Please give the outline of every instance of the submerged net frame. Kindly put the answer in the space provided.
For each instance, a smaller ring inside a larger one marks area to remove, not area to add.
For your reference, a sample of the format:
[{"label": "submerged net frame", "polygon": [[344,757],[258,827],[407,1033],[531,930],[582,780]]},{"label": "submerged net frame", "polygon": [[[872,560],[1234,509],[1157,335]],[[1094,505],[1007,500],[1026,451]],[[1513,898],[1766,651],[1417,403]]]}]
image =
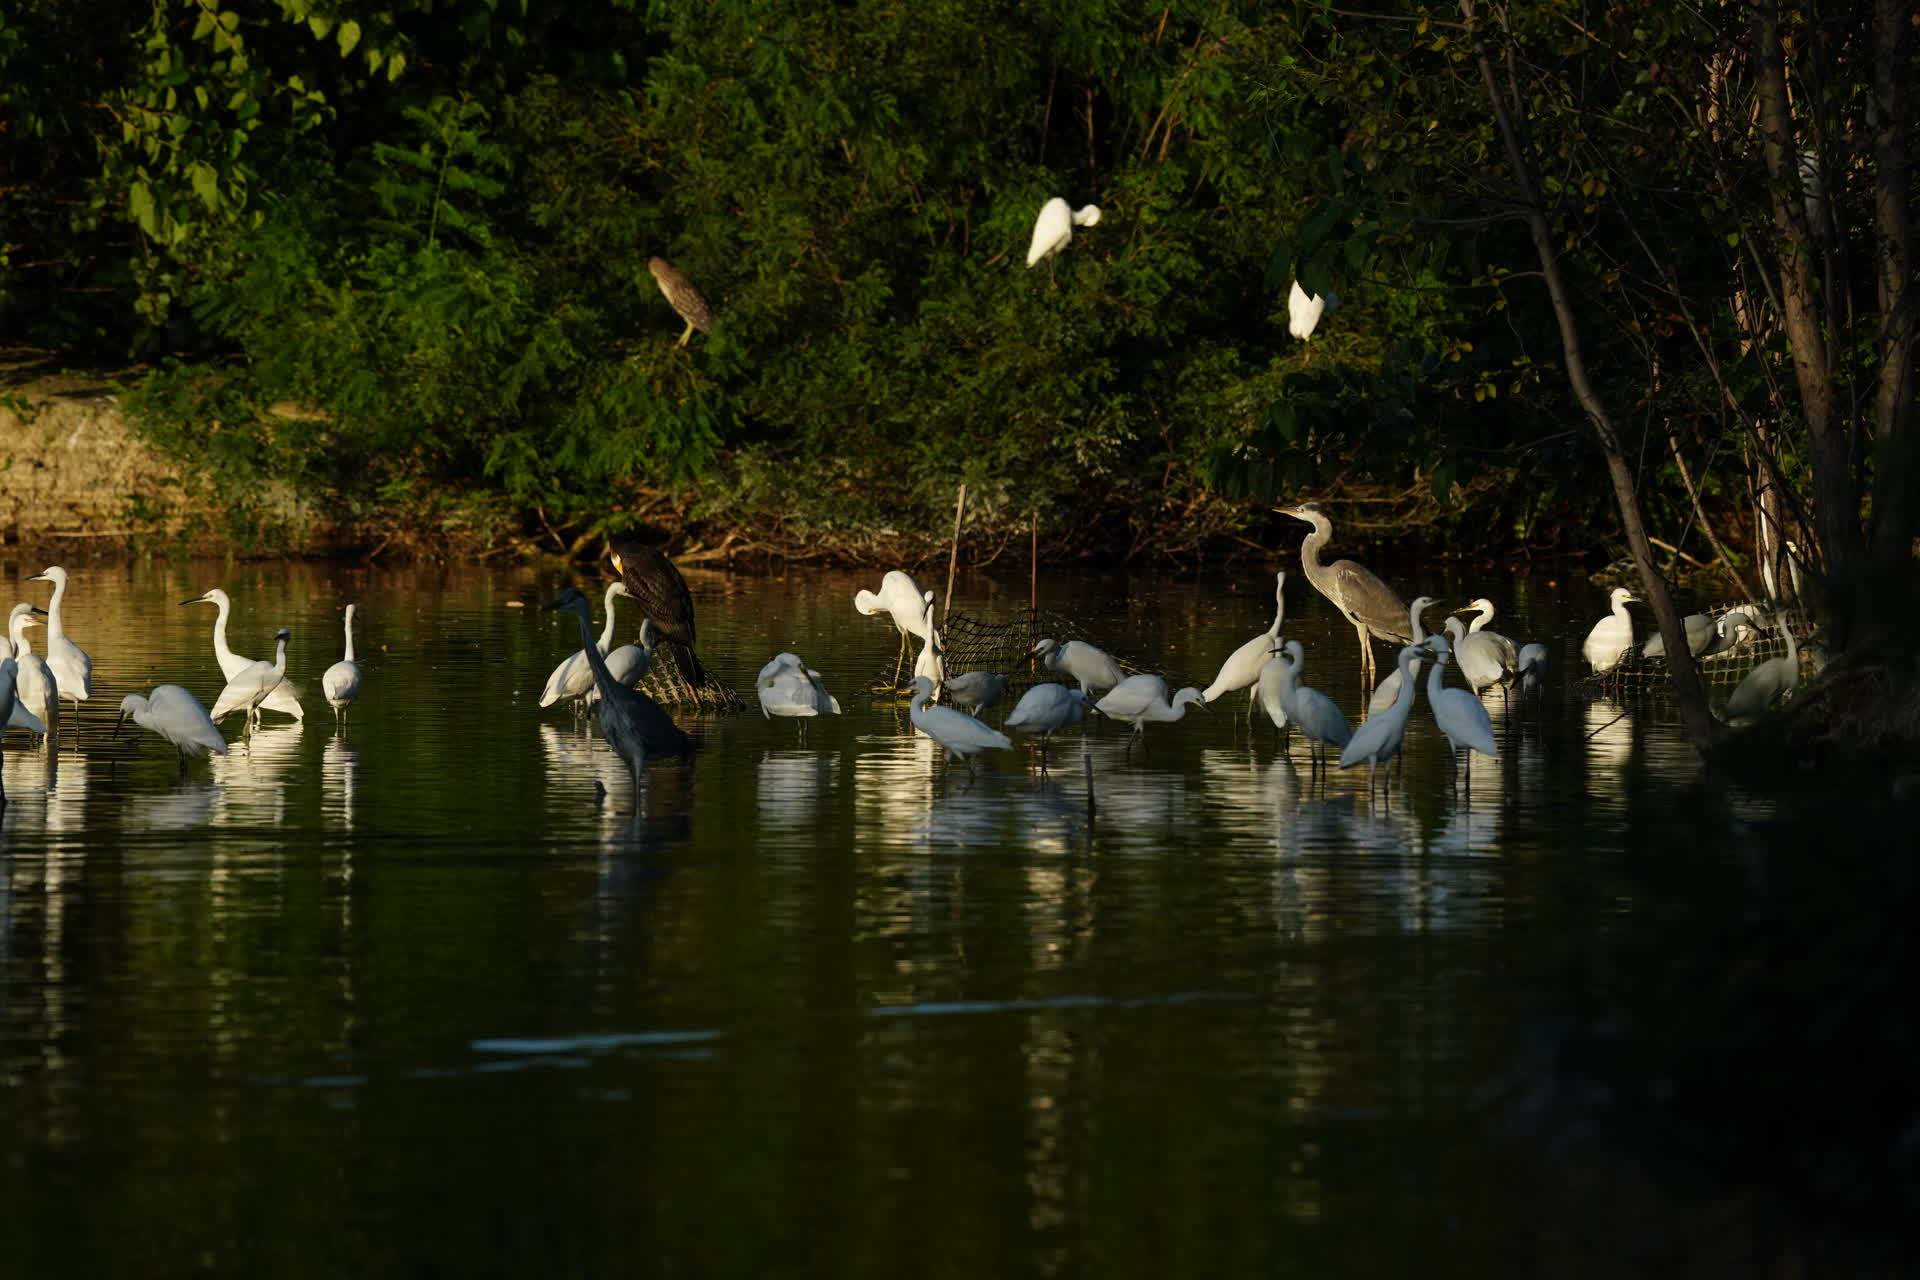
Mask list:
[{"label": "submerged net frame", "polygon": [[[1795,633],[1804,674],[1810,663],[1806,644],[1813,628],[1809,615],[1780,603],[1770,606],[1744,602],[1714,604],[1703,612],[1717,623],[1721,617],[1736,610],[1747,614],[1759,629],[1754,637],[1726,651],[1695,660],[1703,681],[1710,690],[1732,691],[1758,664],[1787,654],[1787,643],[1778,626],[1783,618]],[[1636,634],[1634,642],[1620,664],[1608,672],[1585,674],[1571,683],[1576,690],[1588,695],[1653,692],[1663,689],[1669,680],[1669,668],[1664,658],[1646,658],[1641,650],[1657,631]],[[1569,662],[1584,663],[1577,644],[1569,653]]]},{"label": "submerged net frame", "polygon": [[[976,617],[962,612],[950,612],[936,633],[940,638],[942,664],[949,677],[982,670],[1003,674],[1008,680],[1007,702],[1012,703],[1027,689],[1042,682],[1074,683],[1072,679],[1033,660],[1032,648],[1040,639],[1049,638],[1061,644],[1076,639],[1102,648],[1128,675],[1150,672],[1162,675],[1171,689],[1190,683],[1175,673],[1143,662],[1139,655],[1116,648],[1076,618],[1053,609],[1025,608],[1003,618]],[[895,659],[890,657],[865,686],[866,693],[877,700],[905,696],[894,680]],[[914,654],[910,652],[899,668],[901,683],[911,683]]]},{"label": "submerged net frame", "polygon": [[696,713],[735,714],[745,710],[747,705],[743,697],[722,679],[707,670],[705,682],[697,686],[682,677],[671,657],[657,650],[648,670],[636,688],[664,706],[691,708]]}]

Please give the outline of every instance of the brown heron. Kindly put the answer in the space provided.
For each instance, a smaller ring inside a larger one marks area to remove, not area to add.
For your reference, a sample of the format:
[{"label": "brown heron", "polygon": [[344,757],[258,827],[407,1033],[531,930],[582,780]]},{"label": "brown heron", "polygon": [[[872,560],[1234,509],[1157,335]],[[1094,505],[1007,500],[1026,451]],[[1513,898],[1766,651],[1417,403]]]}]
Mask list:
[{"label": "brown heron", "polygon": [[698,289],[686,277],[663,258],[656,256],[649,258],[649,270],[661,291],[687,326],[676,345],[685,346],[696,329],[704,333],[711,333],[715,322],[713,310]]},{"label": "brown heron", "polygon": [[1275,509],[1279,512],[1314,526],[1303,543],[1300,554],[1303,568],[1312,585],[1355,627],[1361,648],[1363,684],[1370,689],[1374,683],[1373,638],[1403,645],[1412,640],[1406,605],[1378,576],[1352,560],[1344,559],[1323,565],[1319,554],[1332,535],[1332,523],[1316,504],[1308,503]]}]

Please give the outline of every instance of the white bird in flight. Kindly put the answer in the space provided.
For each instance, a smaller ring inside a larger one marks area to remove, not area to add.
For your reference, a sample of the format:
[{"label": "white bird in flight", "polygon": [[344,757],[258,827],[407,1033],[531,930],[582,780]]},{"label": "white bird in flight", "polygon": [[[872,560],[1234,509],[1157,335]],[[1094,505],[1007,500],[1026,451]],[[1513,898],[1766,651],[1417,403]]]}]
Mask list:
[{"label": "white bird in flight", "polygon": [[1326,307],[1325,299],[1316,295],[1309,295],[1296,278],[1291,287],[1288,306],[1289,314],[1289,333],[1295,338],[1304,341],[1311,337]]},{"label": "white bird in flight", "polygon": [[1063,197],[1053,197],[1044,204],[1036,220],[1026,261],[1029,269],[1044,259],[1061,251],[1070,243],[1074,227],[1091,227],[1099,222],[1102,210],[1091,204],[1073,211]]}]

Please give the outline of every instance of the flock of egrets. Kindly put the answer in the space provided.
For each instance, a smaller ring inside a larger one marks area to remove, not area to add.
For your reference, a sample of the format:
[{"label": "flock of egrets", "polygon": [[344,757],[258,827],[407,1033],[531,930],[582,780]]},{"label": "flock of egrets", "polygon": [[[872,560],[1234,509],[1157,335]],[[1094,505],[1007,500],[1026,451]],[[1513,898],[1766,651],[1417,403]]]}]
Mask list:
[{"label": "flock of egrets", "polygon": [[[1191,706],[1209,707],[1230,694],[1247,692],[1249,718],[1263,712],[1285,742],[1296,730],[1307,744],[1310,777],[1367,764],[1370,796],[1383,768],[1400,759],[1423,676],[1430,714],[1453,755],[1455,782],[1476,753],[1494,758],[1500,751],[1482,693],[1537,692],[1547,671],[1548,649],[1540,643],[1518,644],[1490,628],[1496,609],[1486,598],[1475,599],[1429,635],[1424,618],[1438,601],[1421,595],[1408,606],[1373,573],[1351,560],[1322,561],[1333,526],[1317,505],[1279,509],[1313,527],[1300,551],[1307,578],[1356,630],[1368,695],[1363,723],[1352,726],[1333,698],[1304,682],[1305,647],[1284,637],[1286,572],[1276,573],[1274,621],[1227,656],[1209,687],[1172,690],[1159,674],[1131,671],[1088,640],[1039,639],[1024,662],[1066,678],[1027,688],[996,730],[979,716],[1007,697],[1012,671],[948,671],[932,593],[901,571],[888,572],[877,592],[859,591],[853,605],[863,615],[885,617],[900,634],[894,688],[917,639],[908,695],[911,724],[971,771],[974,755],[1013,747],[1008,731],[1039,738],[1043,771],[1050,737],[1096,715],[1131,727],[1127,753],[1148,724],[1178,723]],[[614,602],[652,592],[616,580],[606,588],[606,623],[595,636],[590,601],[572,588],[547,607],[576,615],[582,645],[555,668],[538,700],[542,708],[565,704],[598,719],[602,735],[631,769],[637,795],[648,757],[685,753],[691,741],[662,706],[638,687],[652,666],[655,619],[643,620],[638,644],[614,647]],[[278,630],[273,662],[236,655],[226,637],[232,602],[215,588],[181,603],[216,606],[211,645],[226,683],[210,713],[188,689],[169,683],[123,698],[115,734],[129,718],[173,744],[182,760],[228,751],[218,723],[240,713],[251,730],[265,709],[304,718],[299,693],[286,674],[287,629]],[[28,580],[53,583],[49,606],[15,605],[0,666],[0,721],[58,744],[63,701],[78,708],[92,692],[92,661],[65,631],[62,608],[70,579],[57,565]],[[781,652],[760,669],[754,687],[763,716],[803,719],[842,712],[817,671],[793,652]],[[1757,716],[1793,686],[1798,676],[1797,647],[1782,621],[1789,653],[1754,667],[1725,705],[1729,720]],[[1611,610],[1587,634],[1581,651],[1595,673],[1618,668],[1634,646],[1629,591],[1614,590]],[[1761,630],[1752,611],[1736,610],[1716,619],[1700,614],[1685,620],[1689,650],[1704,657],[1747,642]],[[344,621],[344,657],[321,676],[323,697],[343,722],[362,685],[353,634],[356,605],[348,604]],[[690,634],[691,605],[676,572],[670,574],[684,617],[660,622],[669,632]],[[1374,686],[1374,642],[1398,645],[1393,668]],[[45,616],[46,655],[34,654],[27,633]],[[1657,635],[1641,651],[1649,659],[1664,655]],[[1448,687],[1448,669],[1456,667],[1466,687]]]}]

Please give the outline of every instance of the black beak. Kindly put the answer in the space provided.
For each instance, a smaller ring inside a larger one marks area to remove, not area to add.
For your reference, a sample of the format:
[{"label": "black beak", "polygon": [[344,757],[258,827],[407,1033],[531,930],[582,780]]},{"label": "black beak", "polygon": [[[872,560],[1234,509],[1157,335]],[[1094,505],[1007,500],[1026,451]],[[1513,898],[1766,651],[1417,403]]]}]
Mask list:
[{"label": "black beak", "polygon": [[195,603],[205,602],[205,596],[200,596],[178,602],[182,606]]},{"label": "black beak", "polygon": [[117,740],[118,734],[126,719],[126,712],[122,710],[116,720],[113,732],[110,736],[110,741]]},{"label": "black beak", "polygon": [[37,615],[46,616],[47,612],[45,609],[39,606],[31,606],[31,613]]}]

